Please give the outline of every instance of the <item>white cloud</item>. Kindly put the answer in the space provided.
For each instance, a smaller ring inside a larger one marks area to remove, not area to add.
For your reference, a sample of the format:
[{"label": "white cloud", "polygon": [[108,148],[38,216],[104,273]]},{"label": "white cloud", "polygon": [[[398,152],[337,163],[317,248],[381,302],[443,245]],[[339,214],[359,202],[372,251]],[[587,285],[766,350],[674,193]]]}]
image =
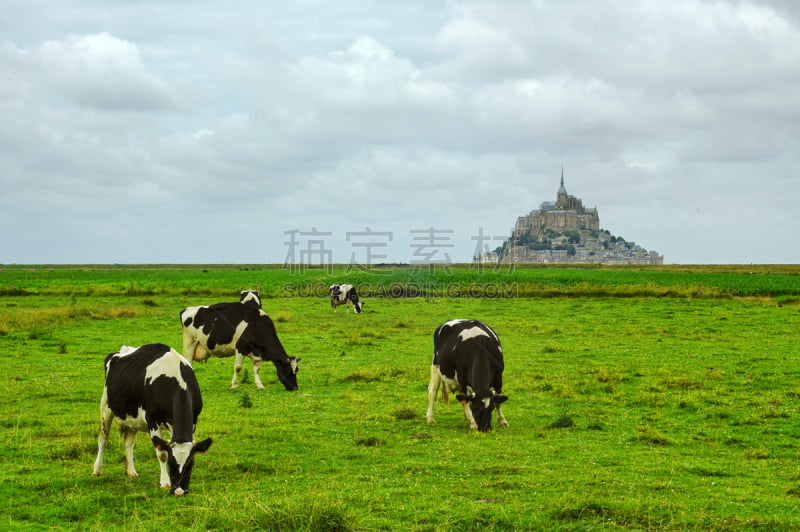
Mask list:
[{"label": "white cloud", "polygon": [[437,44],[446,52],[451,52],[453,56],[444,72],[452,76],[457,76],[463,79],[471,79],[480,80],[490,76],[494,78],[510,76],[529,69],[532,65],[532,53],[518,40],[516,35],[507,29],[501,29],[481,20],[479,13],[470,13],[445,25],[440,31],[437,37]]},{"label": "white cloud", "polygon": [[[323,56],[306,56],[290,68],[296,77],[308,104],[325,118],[332,118],[331,123],[346,127],[348,121],[353,128],[348,133],[358,135],[357,129],[363,129],[365,134],[381,136],[396,128],[381,130],[369,127],[374,120],[401,120],[401,129],[410,118],[425,119],[423,113],[444,113],[454,104],[454,94],[446,85],[438,81],[426,79],[423,72],[408,59],[397,57],[391,49],[369,36],[360,36],[352,42],[346,50],[338,50]],[[415,116],[409,113],[420,113]]]},{"label": "white cloud", "polygon": [[105,33],[78,36],[72,36],[64,40],[44,42],[34,53],[40,64],[45,82],[51,83],[75,104],[84,107],[110,111],[155,111],[172,108],[174,104],[168,84],[148,69],[141,56],[139,48],[134,44]]}]

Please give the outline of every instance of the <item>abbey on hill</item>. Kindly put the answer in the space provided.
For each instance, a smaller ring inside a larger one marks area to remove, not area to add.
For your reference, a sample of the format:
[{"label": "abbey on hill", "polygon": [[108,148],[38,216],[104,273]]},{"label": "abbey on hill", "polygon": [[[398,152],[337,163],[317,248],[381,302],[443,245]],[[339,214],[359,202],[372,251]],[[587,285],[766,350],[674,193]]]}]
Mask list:
[{"label": "abbey on hill", "polygon": [[511,238],[495,251],[475,258],[478,263],[589,263],[614,265],[633,264],[641,265],[654,264],[663,264],[663,256],[654,251],[648,251],[635,243],[613,235],[609,231],[601,229],[597,208],[584,207],[582,200],[567,193],[562,169],[561,181],[555,202],[543,202],[538,210],[532,210],[529,214],[518,217]]}]

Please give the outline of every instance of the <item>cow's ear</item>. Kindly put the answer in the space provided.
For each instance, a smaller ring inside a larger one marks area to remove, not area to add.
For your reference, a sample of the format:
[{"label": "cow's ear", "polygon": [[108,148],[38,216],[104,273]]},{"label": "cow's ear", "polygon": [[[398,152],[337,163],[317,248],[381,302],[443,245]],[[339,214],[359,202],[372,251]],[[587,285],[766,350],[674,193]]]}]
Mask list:
[{"label": "cow's ear", "polygon": [[193,452],[200,452],[204,453],[208,450],[213,442],[211,438],[207,438],[207,439],[195,444],[193,448]]},{"label": "cow's ear", "polygon": [[159,451],[167,451],[170,449],[170,445],[166,441],[161,438],[157,436],[152,436],[152,442],[155,448]]},{"label": "cow's ear", "polygon": [[461,402],[470,402],[473,398],[470,396],[463,394],[458,394],[456,397],[457,400]]},{"label": "cow's ear", "polygon": [[498,405],[503,403],[508,400],[508,397],[503,395],[496,395],[493,397],[494,403]]}]

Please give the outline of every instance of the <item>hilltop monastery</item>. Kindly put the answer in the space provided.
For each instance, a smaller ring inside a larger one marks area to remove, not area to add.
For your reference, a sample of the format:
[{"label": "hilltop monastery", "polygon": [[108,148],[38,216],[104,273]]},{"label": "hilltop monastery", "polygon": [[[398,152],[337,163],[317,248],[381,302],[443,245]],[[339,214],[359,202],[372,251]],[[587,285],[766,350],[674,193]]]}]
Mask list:
[{"label": "hilltop monastery", "polygon": [[539,209],[517,218],[511,238],[495,251],[476,258],[479,263],[579,263],[612,264],[663,264],[663,256],[654,251],[648,251],[635,243],[612,235],[607,231],[600,228],[598,209],[585,207],[581,199],[567,193],[562,169],[560,185],[555,202],[542,202]]}]

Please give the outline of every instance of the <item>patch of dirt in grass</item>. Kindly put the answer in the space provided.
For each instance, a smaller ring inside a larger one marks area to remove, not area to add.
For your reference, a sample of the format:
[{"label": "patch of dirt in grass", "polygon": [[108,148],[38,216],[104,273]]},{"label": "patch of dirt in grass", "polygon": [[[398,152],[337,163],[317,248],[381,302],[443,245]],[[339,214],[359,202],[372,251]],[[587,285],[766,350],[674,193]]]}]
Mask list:
[{"label": "patch of dirt in grass", "polygon": [[727,477],[732,476],[728,473],[720,470],[714,469],[709,468],[701,466],[692,467],[684,468],[684,471],[702,477]]},{"label": "patch of dirt in grass", "polygon": [[570,428],[575,426],[575,422],[569,415],[563,415],[548,425],[547,428],[553,429],[560,428]]},{"label": "patch of dirt in grass", "polygon": [[639,442],[654,445],[669,445],[671,442],[667,436],[649,427],[640,427],[637,431],[636,440]]},{"label": "patch of dirt in grass", "polygon": [[356,445],[359,446],[372,447],[383,446],[386,442],[376,437],[367,437],[365,438],[360,438],[356,440]]},{"label": "patch of dirt in grass", "polygon": [[410,409],[399,409],[392,414],[395,419],[402,420],[409,420],[416,419],[418,416],[416,412]]},{"label": "patch of dirt in grass", "polygon": [[583,504],[565,508],[555,511],[552,515],[554,520],[563,522],[576,521],[581,521],[589,523],[612,523],[621,528],[653,528],[653,520],[658,521],[655,517],[647,513],[621,508],[616,508],[610,505],[593,502]]}]

